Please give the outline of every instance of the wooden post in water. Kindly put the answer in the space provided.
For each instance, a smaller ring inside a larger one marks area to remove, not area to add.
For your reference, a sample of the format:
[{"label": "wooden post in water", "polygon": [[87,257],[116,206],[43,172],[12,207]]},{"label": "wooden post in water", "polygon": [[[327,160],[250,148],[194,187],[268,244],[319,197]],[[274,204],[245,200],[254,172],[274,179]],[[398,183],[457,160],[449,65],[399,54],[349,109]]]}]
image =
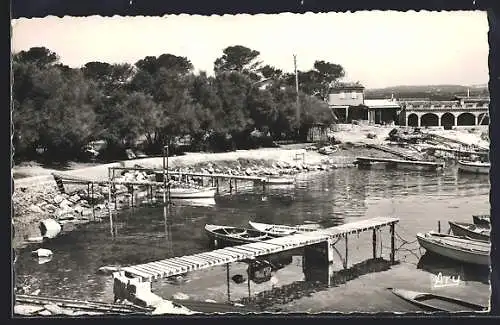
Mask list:
[{"label": "wooden post in water", "polygon": [[91,186],[91,201],[92,211],[94,222],[95,220],[95,210],[94,193],[94,184],[92,181]]},{"label": "wooden post in water", "polygon": [[[250,276],[247,277],[248,296],[250,300],[251,297],[251,287],[250,280]],[[250,274],[249,272],[248,276],[249,274]]]},{"label": "wooden post in water", "polygon": [[112,210],[111,206],[112,202],[111,187],[111,181],[109,182],[108,191],[108,208],[109,212],[110,226],[110,230],[112,237],[113,235],[113,225]]},{"label": "wooden post in water", "polygon": [[376,241],[377,243],[376,229],[373,229],[372,236],[372,243],[373,259],[377,258],[376,257]]},{"label": "wooden post in water", "polygon": [[390,258],[391,264],[394,264],[395,260],[395,225],[393,222],[390,226],[391,242],[391,251]]},{"label": "wooden post in water", "polygon": [[235,178],[234,183],[235,193],[237,190],[237,178],[236,180]]},{"label": "wooden post in water", "polygon": [[134,207],[134,185],[131,185],[131,206],[133,210]]},{"label": "wooden post in water", "polygon": [[232,192],[232,180],[233,179],[229,178],[229,183],[230,195]]},{"label": "wooden post in water", "polygon": [[346,233],[345,238],[345,258],[344,269],[347,269],[348,263],[348,236]]},{"label": "wooden post in water", "polygon": [[219,178],[215,178],[216,186],[216,191],[218,195],[219,193]]},{"label": "wooden post in water", "polygon": [[227,283],[227,292],[228,302],[232,301],[230,299],[230,276],[229,263],[227,263],[226,266]]},{"label": "wooden post in water", "polygon": [[441,233],[441,227],[440,220],[438,220],[438,233]]}]

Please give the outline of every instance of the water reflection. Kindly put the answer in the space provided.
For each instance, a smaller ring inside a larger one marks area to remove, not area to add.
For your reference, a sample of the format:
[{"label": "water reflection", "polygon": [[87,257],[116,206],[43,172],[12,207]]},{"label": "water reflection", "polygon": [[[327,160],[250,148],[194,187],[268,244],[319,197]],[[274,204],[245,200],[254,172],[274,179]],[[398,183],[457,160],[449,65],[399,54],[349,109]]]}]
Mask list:
[{"label": "water reflection", "polygon": [[[32,246],[20,251],[16,265],[16,282],[30,279],[32,288],[39,289],[43,295],[68,296],[83,299],[98,299],[106,296],[105,291],[112,287],[111,278],[96,275],[96,269],[106,265],[126,265],[144,263],[176,256],[188,255],[207,251],[207,237],[203,227],[208,223],[247,228],[250,220],[266,223],[294,225],[312,222],[328,227],[375,216],[395,215],[401,219],[395,230],[410,242],[415,240],[415,233],[436,229],[438,219],[444,225],[447,220],[467,221],[472,222],[471,216],[489,210],[489,175],[459,175],[453,170],[448,169],[441,173],[386,170],[337,169],[333,171],[299,175],[295,185],[287,188],[270,188],[265,192],[251,184],[238,183],[237,194],[216,196],[214,204],[201,205],[177,204],[170,206],[165,214],[163,207],[139,207],[121,212],[113,218],[112,227],[107,216],[102,222],[78,226],[80,229],[43,244],[43,248],[51,249],[54,253],[52,260],[42,265],[31,257],[31,251],[42,246]],[[275,267],[270,278],[266,276],[250,281],[254,289],[268,288],[274,276],[290,287],[277,292],[278,300],[294,294],[290,292],[296,286],[300,292],[295,295],[300,298],[308,287],[317,288],[314,271],[307,270],[307,276],[301,264],[289,263],[283,268]],[[225,273],[221,275],[214,268],[201,271],[199,287],[193,289],[194,295],[215,297],[217,293],[207,292],[206,286],[224,285]],[[371,235],[348,241],[354,248],[349,254],[349,261],[356,262],[372,256]],[[446,265],[427,263],[425,259],[408,254],[408,258],[419,265],[420,269],[430,273],[460,270],[460,265]],[[316,276],[325,288],[337,282],[334,276],[335,271],[329,270],[325,274]],[[408,262],[398,271],[416,277],[422,272]],[[464,270],[463,278],[468,281],[485,283],[485,277],[475,277],[475,273]],[[385,286],[398,286],[389,274]],[[353,282],[350,274],[336,273],[337,278],[343,276]],[[335,257],[337,270],[342,268]],[[299,281],[306,276],[308,281]],[[389,243],[384,236],[384,244]]]},{"label": "water reflection", "polygon": [[417,268],[424,270],[436,276],[440,274],[447,277],[459,277],[463,281],[471,281],[480,282],[485,284],[489,284],[489,269],[490,268],[478,265],[470,265],[458,262],[441,256],[427,252],[418,260]]},{"label": "water reflection", "polygon": [[327,266],[309,267],[303,269],[305,277],[304,281],[297,281],[277,287],[259,293],[254,296],[241,299],[241,303],[246,304],[250,303],[257,306],[263,310],[265,310],[276,304],[286,304],[303,297],[311,296],[314,293],[326,290],[331,287],[346,283],[366,274],[385,271],[390,269],[391,265],[390,261],[380,258],[370,259],[357,263],[346,269],[336,270],[335,265],[331,264]]}]

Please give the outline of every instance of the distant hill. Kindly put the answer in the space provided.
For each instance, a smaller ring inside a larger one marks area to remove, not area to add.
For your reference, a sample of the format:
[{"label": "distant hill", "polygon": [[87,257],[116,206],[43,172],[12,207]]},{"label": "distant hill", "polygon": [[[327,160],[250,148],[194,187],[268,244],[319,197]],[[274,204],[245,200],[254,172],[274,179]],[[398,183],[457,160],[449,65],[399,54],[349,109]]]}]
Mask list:
[{"label": "distant hill", "polygon": [[467,86],[461,85],[420,85],[412,86],[404,85],[373,89],[365,89],[365,96],[367,99],[386,98],[390,98],[392,94],[397,98],[427,98],[433,100],[450,100],[457,96],[467,96],[468,89],[471,97],[482,96],[488,96],[489,94],[487,84],[480,85],[471,85]]}]

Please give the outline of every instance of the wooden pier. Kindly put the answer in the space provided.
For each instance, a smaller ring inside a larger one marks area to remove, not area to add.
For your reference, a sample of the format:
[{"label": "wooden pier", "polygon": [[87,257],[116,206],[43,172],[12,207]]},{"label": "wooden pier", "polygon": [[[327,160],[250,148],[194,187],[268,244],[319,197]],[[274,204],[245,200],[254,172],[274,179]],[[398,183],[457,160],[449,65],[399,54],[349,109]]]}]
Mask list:
[{"label": "wooden pier", "polygon": [[367,144],[367,147],[379,150],[385,152],[389,153],[402,158],[406,160],[418,161],[420,159],[419,158],[413,155],[407,154],[395,149],[388,146],[371,144]]},{"label": "wooden pier", "polygon": [[[173,276],[193,271],[244,260],[252,260],[258,257],[286,251],[302,247],[320,246],[324,252],[323,258],[328,262],[333,262],[333,257],[332,244],[340,238],[345,238],[346,242],[346,254],[347,252],[347,236],[351,234],[357,234],[365,231],[372,230],[374,238],[374,246],[376,242],[376,230],[385,226],[390,226],[391,238],[391,261],[394,262],[394,253],[395,249],[394,242],[394,228],[399,219],[390,217],[379,217],[370,219],[354,222],[338,226],[305,233],[291,235],[260,242],[235,246],[187,256],[175,257],[159,261],[125,267],[121,269],[126,278],[140,278],[147,281]],[[347,263],[347,253],[346,255],[346,265]]]},{"label": "wooden pier", "polygon": [[420,160],[402,160],[386,158],[366,157],[356,157],[356,163],[360,166],[369,166],[374,163],[386,163],[392,165],[404,165],[422,167],[433,169],[444,168],[445,164],[444,162],[418,161]]}]

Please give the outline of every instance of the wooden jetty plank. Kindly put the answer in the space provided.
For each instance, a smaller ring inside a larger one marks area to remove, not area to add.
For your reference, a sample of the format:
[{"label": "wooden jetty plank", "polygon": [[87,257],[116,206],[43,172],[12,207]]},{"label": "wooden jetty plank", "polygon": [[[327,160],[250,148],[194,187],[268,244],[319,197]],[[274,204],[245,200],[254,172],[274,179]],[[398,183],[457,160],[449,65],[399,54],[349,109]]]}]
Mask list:
[{"label": "wooden jetty plank", "polygon": [[[168,264],[161,261],[156,261],[158,262],[154,262],[153,267],[155,267],[162,271],[163,272],[163,276],[169,276],[169,273],[173,270],[179,269],[180,268],[172,264]],[[151,265],[150,263],[149,265]]]},{"label": "wooden jetty plank", "polygon": [[227,250],[225,249],[227,248],[221,248],[223,249],[218,249],[214,251],[210,252],[219,255],[223,255],[228,256],[232,259],[236,259],[238,258],[238,254],[233,253],[235,252],[231,252]]},{"label": "wooden jetty plank", "polygon": [[136,269],[147,274],[150,274],[150,277],[153,279],[160,278],[161,276],[161,274],[159,272],[141,264],[142,265],[136,265],[131,267],[131,268]]},{"label": "wooden jetty plank", "polygon": [[184,272],[192,271],[191,270],[191,264],[181,263],[174,258],[170,258],[172,259],[165,260],[162,262],[167,263],[176,266],[176,267]]},{"label": "wooden jetty plank", "polygon": [[155,271],[150,269],[151,268],[146,267],[142,264],[138,265],[134,265],[129,268],[134,269],[149,275],[150,277],[154,279],[159,277],[158,272]]},{"label": "wooden jetty plank", "polygon": [[219,262],[223,262],[225,261],[221,258],[216,258],[207,256],[202,253],[203,254],[199,254],[195,256],[198,258],[204,260],[209,264],[211,265],[215,264]]},{"label": "wooden jetty plank", "polygon": [[238,253],[239,258],[244,259],[246,259],[255,256],[255,253],[250,252],[245,250],[239,249],[238,245],[233,247],[229,247],[225,248],[227,251],[236,253],[237,255]]},{"label": "wooden jetty plank", "polygon": [[208,265],[208,263],[204,260],[199,259],[193,256],[185,256],[179,259],[184,260],[185,260],[197,266],[198,267],[202,267],[206,265]]},{"label": "wooden jetty plank", "polygon": [[122,269],[124,272],[140,277],[149,281],[151,281],[152,278],[151,274],[143,272],[135,268],[130,267],[126,267]]},{"label": "wooden jetty plank", "polygon": [[163,277],[164,276],[166,272],[165,269],[158,265],[153,262],[151,263],[147,263],[140,266],[142,266],[146,267],[155,271],[159,274],[159,277]]},{"label": "wooden jetty plank", "polygon": [[174,263],[176,263],[187,268],[187,271],[192,271],[195,267],[196,266],[192,263],[188,261],[180,259],[179,257],[175,257],[168,261],[170,261]]},{"label": "wooden jetty plank", "polygon": [[158,262],[161,266],[162,265],[168,270],[167,275],[167,276],[171,276],[173,272],[174,273],[178,273],[176,272],[184,273],[188,271],[188,268],[184,266],[174,263],[168,259],[167,260],[163,260]]},{"label": "wooden jetty plank", "polygon": [[330,238],[347,236],[349,234],[357,233],[369,230],[379,229],[384,226],[392,226],[400,220],[398,218],[390,217],[375,217],[375,218],[353,222],[342,225],[314,231],[275,238],[269,240],[230,247],[215,250],[191,255],[166,259],[155,262],[151,262],[140,265],[131,266],[123,269],[127,273],[151,280],[164,276],[170,276],[209,267],[252,258],[273,253],[310,245],[326,241]]},{"label": "wooden jetty plank", "polygon": [[237,259],[232,255],[231,256],[226,254],[221,254],[220,252],[214,253],[214,251],[211,252],[207,252],[203,254],[205,254],[208,256],[212,256],[217,259],[223,259],[223,261],[227,262],[231,262]]},{"label": "wooden jetty plank", "polygon": [[261,254],[259,253],[263,252],[262,248],[256,247],[252,247],[248,245],[250,244],[247,244],[243,245],[237,247],[240,249],[242,249],[248,251],[253,254]]},{"label": "wooden jetty plank", "polygon": [[253,247],[260,248],[264,251],[268,253],[270,253],[281,250],[283,249],[283,245],[277,245],[269,243],[263,242],[258,242],[260,243],[256,243],[248,244],[249,247]]}]

